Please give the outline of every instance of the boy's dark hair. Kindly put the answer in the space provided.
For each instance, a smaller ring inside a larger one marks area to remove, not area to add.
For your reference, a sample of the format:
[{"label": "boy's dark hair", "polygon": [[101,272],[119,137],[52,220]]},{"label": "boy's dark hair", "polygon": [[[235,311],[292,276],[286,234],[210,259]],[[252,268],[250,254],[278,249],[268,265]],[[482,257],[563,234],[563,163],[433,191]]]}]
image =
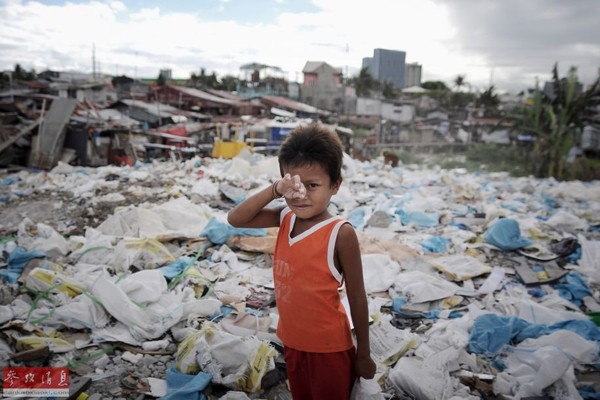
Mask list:
[{"label": "boy's dark hair", "polygon": [[330,129],[315,123],[308,125],[300,126],[291,131],[286,139],[281,145],[278,157],[281,175],[283,176],[283,167],[298,167],[307,166],[318,164],[322,166],[330,177],[332,185],[340,180],[343,160],[343,145],[338,135]]}]

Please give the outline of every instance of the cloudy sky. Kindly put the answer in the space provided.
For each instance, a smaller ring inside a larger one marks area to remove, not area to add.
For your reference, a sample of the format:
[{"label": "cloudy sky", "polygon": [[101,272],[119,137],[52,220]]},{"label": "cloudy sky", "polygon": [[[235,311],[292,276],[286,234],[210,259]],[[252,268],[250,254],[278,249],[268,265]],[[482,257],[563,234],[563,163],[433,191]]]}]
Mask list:
[{"label": "cloudy sky", "polygon": [[549,78],[554,63],[558,62],[560,75],[565,76],[570,66],[576,66],[581,82],[589,83],[597,77],[600,65],[600,0],[300,0],[162,0],[158,1],[50,0],[46,1],[0,0],[0,70],[12,70],[16,63],[39,72],[46,69],[92,72],[92,53],[95,46],[96,70],[107,74],[137,77],[156,77],[161,68],[172,68],[174,78],[186,78],[203,68],[209,73],[239,75],[239,65],[256,62],[280,67],[290,79],[301,81],[305,61],[324,61],[350,75],[358,73],[363,57],[371,57],[375,48],[402,50],[407,53],[407,61],[422,64],[424,80],[441,80],[451,86],[457,75],[464,75],[473,90],[484,90],[491,84],[501,91],[518,91],[534,85],[536,77],[543,81]]}]

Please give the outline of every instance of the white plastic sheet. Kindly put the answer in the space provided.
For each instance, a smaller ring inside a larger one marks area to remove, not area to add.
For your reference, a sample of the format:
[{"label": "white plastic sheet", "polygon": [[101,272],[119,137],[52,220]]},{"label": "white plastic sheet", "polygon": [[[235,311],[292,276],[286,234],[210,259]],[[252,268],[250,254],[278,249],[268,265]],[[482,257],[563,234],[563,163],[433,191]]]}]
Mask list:
[{"label": "white plastic sheet", "polygon": [[[598,361],[598,344],[584,339],[575,333],[567,330],[560,330],[547,335],[533,339],[527,339],[509,351],[506,361],[507,367],[503,373],[512,377],[507,379],[516,381],[517,385],[512,387],[512,393],[502,393],[512,395],[518,399],[533,396],[540,396],[546,388],[560,381],[561,388],[568,390],[567,399],[577,399],[581,398],[572,380],[574,376],[574,367],[584,364],[592,364]],[[498,391],[507,389],[499,387]]]},{"label": "white plastic sheet", "polygon": [[381,392],[381,388],[375,379],[366,379],[361,377],[355,382],[351,393],[350,400],[384,400],[385,398]]},{"label": "white plastic sheet", "polygon": [[411,303],[423,303],[446,298],[454,295],[460,288],[459,286],[438,276],[429,274],[419,271],[400,272],[395,278],[393,290],[394,294],[405,295]]},{"label": "white plastic sheet", "polygon": [[473,257],[456,254],[457,255],[449,255],[430,259],[431,264],[444,273],[451,279],[455,281],[461,281],[470,279],[491,272],[492,268]]},{"label": "white plastic sheet", "polygon": [[43,223],[35,223],[28,218],[26,218],[18,225],[17,240],[19,246],[31,251],[35,250],[44,252],[48,257],[52,259],[57,257],[66,255],[69,251],[68,244],[64,237],[51,227]]},{"label": "white plastic sheet", "polygon": [[402,357],[391,370],[389,373],[389,379],[398,392],[406,392],[416,400],[444,400],[450,397],[453,392],[453,385],[449,372],[441,368],[428,365],[421,359],[417,357]]},{"label": "white plastic sheet", "polygon": [[159,205],[145,205],[134,207],[128,207],[119,211],[104,221],[97,229],[107,235],[125,237],[152,238],[163,241],[179,238],[194,238],[198,236],[214,212],[206,204],[198,205],[194,204],[184,196]]},{"label": "white plastic sheet", "polygon": [[169,292],[163,292],[161,297],[157,301],[140,306],[133,301],[122,288],[118,286],[108,274],[100,274],[90,287],[90,291],[102,304],[107,311],[116,319],[127,326],[132,336],[137,340],[158,338],[174,325],[184,318],[190,315],[210,316],[217,315],[220,311],[221,302],[215,299],[196,300],[193,289],[189,288],[179,291],[173,290]]},{"label": "white plastic sheet", "polygon": [[400,266],[397,262],[392,260],[387,254],[365,254],[361,256],[363,267],[363,274],[365,286],[365,289],[368,294],[376,292],[382,292],[387,291],[394,282],[394,278],[400,270]]}]

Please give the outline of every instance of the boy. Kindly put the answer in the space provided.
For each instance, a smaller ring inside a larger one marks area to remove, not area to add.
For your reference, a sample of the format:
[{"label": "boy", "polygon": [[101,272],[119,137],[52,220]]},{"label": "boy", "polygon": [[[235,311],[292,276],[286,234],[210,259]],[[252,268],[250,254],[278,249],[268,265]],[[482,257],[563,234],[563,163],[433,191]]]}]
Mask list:
[{"label": "boy", "polygon": [[[317,400],[348,399],[354,382],[359,377],[370,379],[375,375],[376,367],[370,355],[367,299],[364,287],[360,251],[356,233],[349,223],[330,214],[328,208],[331,197],[338,192],[342,179],[343,146],[337,134],[319,125],[314,124],[296,128],[283,143],[278,156],[282,178],[245,200],[229,212],[228,221],[232,226],[250,228],[279,227],[273,264],[276,303],[279,311],[277,334],[284,344],[286,365],[292,397],[296,400]],[[355,349],[347,317],[337,289],[345,282],[357,344]],[[266,208],[273,199],[284,197],[287,207]]]}]

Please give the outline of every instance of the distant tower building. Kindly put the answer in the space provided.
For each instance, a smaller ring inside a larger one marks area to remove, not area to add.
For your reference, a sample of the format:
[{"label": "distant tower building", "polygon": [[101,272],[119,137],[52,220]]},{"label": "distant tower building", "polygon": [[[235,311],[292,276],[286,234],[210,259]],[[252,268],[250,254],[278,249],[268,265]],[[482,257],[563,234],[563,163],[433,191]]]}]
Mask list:
[{"label": "distant tower building", "polygon": [[172,70],[170,69],[162,69],[159,71],[159,75],[161,75],[167,80],[171,80],[172,78]]},{"label": "distant tower building", "polygon": [[417,86],[421,86],[422,67],[419,63],[406,63],[405,87]]},{"label": "distant tower building", "polygon": [[392,83],[395,88],[401,88],[406,87],[405,82],[405,67],[406,53],[403,51],[380,49],[375,49],[374,52],[370,69],[371,74],[373,77],[381,82],[388,81]]},{"label": "distant tower building", "polygon": [[362,60],[362,68],[366,68],[371,72],[373,58],[371,57],[364,57]]}]

